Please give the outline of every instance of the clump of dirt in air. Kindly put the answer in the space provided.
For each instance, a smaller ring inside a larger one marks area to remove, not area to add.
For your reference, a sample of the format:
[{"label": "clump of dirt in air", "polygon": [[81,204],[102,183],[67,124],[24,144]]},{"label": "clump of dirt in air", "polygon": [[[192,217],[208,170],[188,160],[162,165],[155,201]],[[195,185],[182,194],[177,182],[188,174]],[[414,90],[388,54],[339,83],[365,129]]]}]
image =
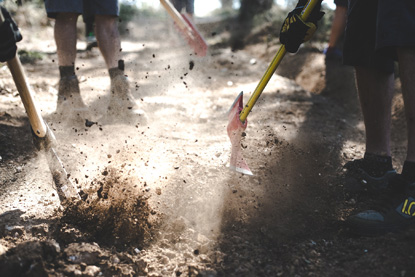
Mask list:
[{"label": "clump of dirt in air", "polygon": [[148,197],[145,196],[131,178],[119,176],[117,169],[106,169],[102,172],[102,176],[96,178],[90,183],[90,187],[81,191],[82,200],[73,203],[65,208],[61,221],[65,224],[72,225],[78,228],[80,231],[85,232],[101,244],[109,246],[113,245],[120,249],[132,244],[142,247],[151,239],[151,231],[154,226],[150,221],[150,217],[152,212],[148,204]]}]

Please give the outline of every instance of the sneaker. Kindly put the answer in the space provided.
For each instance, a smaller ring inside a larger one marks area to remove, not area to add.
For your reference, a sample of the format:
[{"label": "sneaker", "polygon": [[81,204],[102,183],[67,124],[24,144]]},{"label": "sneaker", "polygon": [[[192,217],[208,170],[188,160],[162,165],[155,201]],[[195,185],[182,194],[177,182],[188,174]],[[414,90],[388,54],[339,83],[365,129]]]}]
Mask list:
[{"label": "sneaker", "polygon": [[70,116],[74,114],[81,116],[83,116],[88,110],[87,106],[84,103],[80,94],[79,84],[78,80],[76,76],[67,77],[61,78],[59,82],[59,86],[57,104],[56,113],[66,116]]},{"label": "sneaker", "polygon": [[380,172],[376,174],[374,172],[370,172],[369,168],[374,168],[373,162],[367,159],[363,158],[363,159],[354,160],[346,163],[344,167],[346,170],[344,186],[347,192],[355,193],[358,192],[366,192],[373,193],[382,191],[386,189],[391,178],[396,175],[396,171],[392,168]]},{"label": "sneaker", "polygon": [[109,104],[108,109],[110,115],[118,117],[123,117],[127,119],[132,116],[136,118],[136,117],[140,117],[140,121],[144,124],[146,121],[146,116],[143,110],[139,109],[139,108],[134,97],[130,91],[128,79],[123,75],[121,74],[111,78],[111,92]]},{"label": "sneaker", "polygon": [[390,232],[394,232],[402,230],[415,223],[415,182],[410,182],[406,180],[400,175],[396,175],[391,180],[388,187],[374,206],[374,208],[369,210],[364,211],[349,217],[346,222],[352,232],[364,236],[372,236],[385,234]]}]

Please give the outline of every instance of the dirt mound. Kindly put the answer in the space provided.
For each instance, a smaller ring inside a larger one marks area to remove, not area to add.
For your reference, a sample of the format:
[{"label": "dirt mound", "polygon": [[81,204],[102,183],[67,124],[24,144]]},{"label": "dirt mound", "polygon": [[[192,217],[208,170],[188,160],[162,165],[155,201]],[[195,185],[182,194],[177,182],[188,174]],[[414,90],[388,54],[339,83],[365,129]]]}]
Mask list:
[{"label": "dirt mound", "polygon": [[60,250],[59,246],[56,242],[50,241],[43,242],[35,241],[31,241],[20,244],[6,253],[8,254],[0,256],[0,276],[47,276],[46,263],[54,262]]},{"label": "dirt mound", "polygon": [[88,187],[81,191],[82,200],[77,202],[73,202],[68,205],[64,211],[61,221],[65,224],[66,229],[69,225],[73,225],[83,232],[96,239],[98,243],[109,246],[114,246],[118,248],[125,248],[132,243],[140,248],[144,246],[151,237],[150,231],[153,226],[149,221],[151,210],[148,205],[147,198],[137,189],[138,185],[131,180],[119,173],[118,169],[112,168],[108,168],[102,171],[102,178],[93,180]]}]

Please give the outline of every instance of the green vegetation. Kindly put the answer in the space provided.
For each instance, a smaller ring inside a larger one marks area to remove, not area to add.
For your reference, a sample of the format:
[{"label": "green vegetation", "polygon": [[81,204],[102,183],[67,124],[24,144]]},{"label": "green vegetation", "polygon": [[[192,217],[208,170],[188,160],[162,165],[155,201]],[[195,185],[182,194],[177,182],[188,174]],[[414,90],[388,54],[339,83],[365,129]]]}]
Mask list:
[{"label": "green vegetation", "polygon": [[19,50],[18,53],[20,60],[22,64],[33,64],[37,62],[35,61],[42,60],[44,55],[42,53],[35,51],[33,51]]}]

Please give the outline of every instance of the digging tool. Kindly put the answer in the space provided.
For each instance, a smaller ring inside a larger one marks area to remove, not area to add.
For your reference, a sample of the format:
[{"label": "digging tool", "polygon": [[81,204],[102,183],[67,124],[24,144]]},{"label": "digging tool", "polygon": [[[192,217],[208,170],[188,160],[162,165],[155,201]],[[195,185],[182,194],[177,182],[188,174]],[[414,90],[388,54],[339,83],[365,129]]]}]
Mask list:
[{"label": "digging tool", "polygon": [[178,12],[169,0],[160,0],[160,2],[174,21],[183,35],[184,35],[190,45],[198,56],[205,56],[207,52],[208,45],[192,21],[186,14],[182,14]]},{"label": "digging tool", "polygon": [[[243,106],[243,92],[240,93],[232,105],[228,113],[228,119],[227,132],[231,142],[232,148],[230,162],[230,169],[248,175],[253,175],[243,156],[241,146],[241,140],[248,123],[247,117],[277,68],[282,60],[286,53],[285,45],[281,45],[277,53],[274,57],[271,63],[245,106]],[[305,21],[309,16],[311,12],[318,3],[323,0],[309,0],[301,12],[301,18]]]},{"label": "digging tool", "polygon": [[[55,150],[56,144],[56,140],[52,131],[44,121],[34,101],[33,94],[26,77],[22,66],[20,60],[16,54],[13,58],[7,61],[8,66],[28,116],[31,127],[34,143],[36,147],[39,151],[44,151],[57,191],[59,198],[62,203],[65,200],[74,198],[81,199],[73,183],[68,179],[68,175],[62,163]],[[0,11],[0,25],[3,23],[4,19],[3,15]]]}]

